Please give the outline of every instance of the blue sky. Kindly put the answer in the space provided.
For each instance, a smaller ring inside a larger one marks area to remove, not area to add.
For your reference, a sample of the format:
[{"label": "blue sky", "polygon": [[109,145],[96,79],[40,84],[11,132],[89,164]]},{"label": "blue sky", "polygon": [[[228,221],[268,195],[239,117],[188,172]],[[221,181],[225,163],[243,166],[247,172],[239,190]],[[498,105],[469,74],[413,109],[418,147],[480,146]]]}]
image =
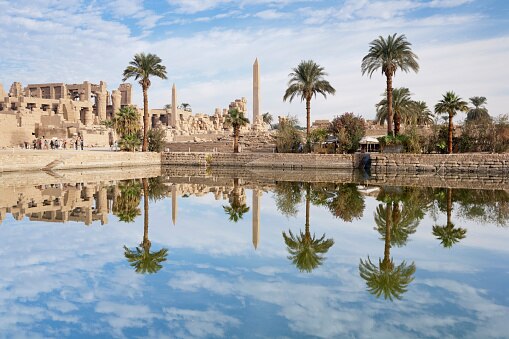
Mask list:
[{"label": "blue sky", "polygon": [[[464,99],[477,95],[487,97],[489,112],[495,116],[508,113],[509,69],[501,66],[509,59],[509,3],[501,0],[403,0],[399,1],[255,0],[179,0],[157,1],[126,0],[112,1],[0,1],[0,32],[4,40],[0,52],[0,82],[7,91],[12,81],[20,81],[25,85],[29,83],[56,82],[78,83],[87,80],[94,82],[105,80],[111,91],[121,82],[122,72],[134,54],[140,52],[155,53],[161,57],[168,70],[168,80],[154,80],[149,93],[151,107],[156,108],[170,102],[170,90],[173,83],[177,85],[179,101],[190,103],[195,112],[213,114],[215,107],[223,108],[236,98],[247,97],[249,110],[252,103],[252,64],[258,56],[261,67],[261,110],[276,115],[296,114],[303,123],[305,106],[298,101],[286,104],[282,99],[290,70],[302,60],[312,59],[324,67],[329,74],[328,79],[338,92],[325,100],[321,96],[312,102],[312,119],[328,119],[350,110],[367,118],[374,118],[374,107],[385,87],[385,78],[377,73],[370,78],[360,74],[360,63],[373,39],[395,33],[406,34],[420,60],[420,73],[396,74],[394,86],[409,87],[416,100],[425,100],[431,108],[447,90],[453,90]],[[135,86],[135,103],[141,104],[141,91]]]}]

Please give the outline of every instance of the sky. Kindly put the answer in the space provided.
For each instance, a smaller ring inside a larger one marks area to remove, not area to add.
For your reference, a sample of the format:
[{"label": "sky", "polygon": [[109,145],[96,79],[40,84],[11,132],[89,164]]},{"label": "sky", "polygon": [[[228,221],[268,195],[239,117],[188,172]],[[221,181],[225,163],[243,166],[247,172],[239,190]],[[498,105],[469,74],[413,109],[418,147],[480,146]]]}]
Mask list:
[{"label": "sky", "polygon": [[[150,108],[160,108],[171,101],[171,87],[175,82],[178,92],[178,102],[188,102],[196,113],[214,114],[214,108],[226,108],[231,101],[243,97],[248,101],[249,118],[252,111],[252,65],[257,57],[260,63],[261,79],[261,111],[271,113],[274,117],[288,115],[296,116],[305,124],[305,104],[296,98],[290,103],[282,100],[289,79],[288,74],[303,60],[312,60],[322,66],[328,74],[326,78],[336,90],[335,96],[317,97],[311,103],[311,119],[330,119],[345,112],[352,112],[369,120],[375,117],[375,106],[385,89],[385,77],[379,72],[369,77],[360,73],[361,60],[368,51],[369,43],[380,36],[386,37],[391,34],[405,34],[419,60],[420,68],[418,74],[397,72],[393,83],[393,87],[408,87],[416,100],[424,100],[431,109],[446,91],[455,91],[464,101],[473,96],[486,96],[491,116],[509,113],[509,68],[504,66],[509,58],[509,2],[502,0],[352,0],[156,0],[152,1],[132,0],[102,1],[56,0],[0,1],[0,31],[2,38],[0,53],[0,82],[6,91],[15,80],[24,84],[54,82],[74,83],[106,81],[110,91],[121,83],[123,71],[136,53],[154,53],[160,57],[167,70],[168,80],[153,79],[149,92]],[[142,107],[141,88],[134,84],[134,103]]]}]

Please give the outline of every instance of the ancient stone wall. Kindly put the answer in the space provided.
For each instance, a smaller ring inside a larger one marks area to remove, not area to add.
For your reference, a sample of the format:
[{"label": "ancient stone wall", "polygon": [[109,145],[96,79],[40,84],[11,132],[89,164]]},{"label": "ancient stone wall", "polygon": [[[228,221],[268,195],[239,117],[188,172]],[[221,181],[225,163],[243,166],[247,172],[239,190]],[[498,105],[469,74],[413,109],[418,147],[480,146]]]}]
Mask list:
[{"label": "ancient stone wall", "polygon": [[482,154],[478,153],[462,154],[383,154],[371,154],[372,166],[371,170],[375,173],[393,173],[412,172],[465,173],[500,173],[505,174],[509,173],[509,154]]},{"label": "ancient stone wall", "polygon": [[21,171],[35,171],[43,169],[48,170],[78,169],[91,168],[127,168],[139,166],[157,165],[161,166],[161,154],[153,152],[123,152],[101,151],[50,150],[35,150],[15,149],[17,150],[0,151],[0,172]]}]

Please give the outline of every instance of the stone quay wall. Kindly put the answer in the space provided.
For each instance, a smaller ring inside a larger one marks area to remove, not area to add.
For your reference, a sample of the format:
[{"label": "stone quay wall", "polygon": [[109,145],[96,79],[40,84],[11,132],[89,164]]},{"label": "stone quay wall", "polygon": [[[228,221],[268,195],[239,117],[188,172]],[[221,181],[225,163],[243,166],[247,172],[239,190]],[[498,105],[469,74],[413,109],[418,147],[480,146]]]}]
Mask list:
[{"label": "stone quay wall", "polygon": [[321,155],[317,154],[265,153],[204,153],[170,152],[166,152],[162,154],[162,165],[190,166],[230,167],[249,167],[254,168],[258,167],[265,168],[310,169],[352,169],[357,167],[360,157],[358,154],[339,154]]},{"label": "stone quay wall", "polygon": [[375,173],[431,172],[444,173],[479,173],[503,175],[509,173],[509,154],[484,154],[480,153],[458,154],[409,154],[405,153],[399,154],[382,154],[371,154],[371,170]]},{"label": "stone quay wall", "polygon": [[41,170],[50,171],[74,169],[111,168],[128,168],[140,166],[161,165],[161,154],[153,152],[121,152],[90,150],[81,151],[71,150],[51,150],[14,149],[0,151],[0,172],[25,171],[37,171]]}]

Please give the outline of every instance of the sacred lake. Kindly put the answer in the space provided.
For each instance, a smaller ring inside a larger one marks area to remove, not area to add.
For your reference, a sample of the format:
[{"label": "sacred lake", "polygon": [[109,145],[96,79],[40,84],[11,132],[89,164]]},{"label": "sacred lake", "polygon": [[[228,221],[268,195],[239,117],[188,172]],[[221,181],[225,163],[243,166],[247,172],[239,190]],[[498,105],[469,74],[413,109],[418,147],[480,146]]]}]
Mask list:
[{"label": "sacred lake", "polygon": [[322,337],[375,337],[379,338],[446,337],[497,338],[509,334],[509,255],[509,185],[506,177],[410,176],[376,176],[356,172],[211,169],[172,167],[148,167],[125,170],[105,169],[23,173],[2,173],[0,184],[0,233],[4,243],[0,248],[0,333],[6,337],[170,337]]}]

